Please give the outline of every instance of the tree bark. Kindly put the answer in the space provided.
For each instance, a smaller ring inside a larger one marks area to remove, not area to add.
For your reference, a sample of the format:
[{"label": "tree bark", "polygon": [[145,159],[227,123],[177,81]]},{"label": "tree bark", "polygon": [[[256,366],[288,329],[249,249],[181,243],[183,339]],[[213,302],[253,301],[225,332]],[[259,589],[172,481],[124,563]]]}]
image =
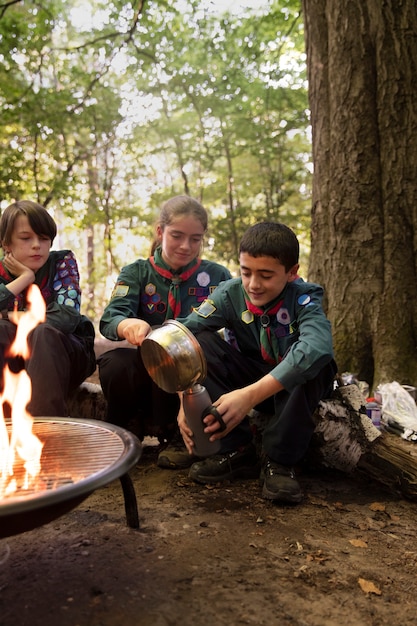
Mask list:
[{"label": "tree bark", "polygon": [[417,265],[417,119],[415,104],[417,100],[417,10],[415,0],[386,0],[352,0],[346,4],[336,0],[303,0],[314,161],[312,221],[312,247],[309,278],[325,286],[327,312],[333,328],[336,356],[340,371],[350,371],[374,387],[379,383],[397,380],[403,384],[414,384],[417,380],[417,310],[415,296]]}]

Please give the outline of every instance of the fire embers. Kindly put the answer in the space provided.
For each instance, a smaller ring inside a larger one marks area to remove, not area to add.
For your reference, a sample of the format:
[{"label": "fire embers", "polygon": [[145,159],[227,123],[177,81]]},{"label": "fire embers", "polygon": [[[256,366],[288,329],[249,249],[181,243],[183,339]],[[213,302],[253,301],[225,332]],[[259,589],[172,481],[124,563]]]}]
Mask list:
[{"label": "fire embers", "polygon": [[13,321],[17,326],[16,335],[7,355],[10,361],[5,366],[3,374],[4,382],[4,389],[0,397],[0,499],[12,495],[16,495],[21,489],[25,490],[29,489],[40,473],[41,465],[42,443],[32,431],[33,425],[33,417],[27,412],[26,407],[30,401],[32,392],[30,379],[23,366],[30,353],[27,338],[31,330],[45,319],[46,308],[44,300],[39,289],[36,285],[31,285],[27,294],[28,310],[20,313],[14,312]]}]

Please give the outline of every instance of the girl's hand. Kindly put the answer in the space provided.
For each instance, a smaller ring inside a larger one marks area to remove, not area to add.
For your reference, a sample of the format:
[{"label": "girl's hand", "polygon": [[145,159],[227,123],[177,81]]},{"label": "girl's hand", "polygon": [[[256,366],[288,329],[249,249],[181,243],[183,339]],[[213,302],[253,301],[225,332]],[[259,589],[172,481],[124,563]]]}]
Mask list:
[{"label": "girl's hand", "polygon": [[120,337],[127,340],[130,344],[138,346],[141,345],[144,340],[151,330],[151,328],[149,324],[143,320],[135,318],[130,318],[124,320],[120,322],[117,328],[117,332]]}]

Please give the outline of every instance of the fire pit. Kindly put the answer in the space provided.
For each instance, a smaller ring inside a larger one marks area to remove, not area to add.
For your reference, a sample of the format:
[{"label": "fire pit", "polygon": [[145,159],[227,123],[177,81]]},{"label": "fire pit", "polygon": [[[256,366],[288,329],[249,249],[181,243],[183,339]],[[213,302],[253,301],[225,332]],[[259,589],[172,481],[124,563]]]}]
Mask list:
[{"label": "fire pit", "polygon": [[[127,472],[135,465],[141,456],[142,448],[138,439],[131,433],[112,424],[95,420],[55,417],[41,417],[33,419],[33,432],[43,443],[40,474],[34,486],[28,489],[20,489],[9,496],[0,499],[0,538],[18,534],[33,529],[51,521],[75,508],[96,489],[120,478],[125,499],[125,507],[128,525],[134,527],[139,527],[135,494],[132,482]],[[20,470],[16,469],[17,478]]]}]

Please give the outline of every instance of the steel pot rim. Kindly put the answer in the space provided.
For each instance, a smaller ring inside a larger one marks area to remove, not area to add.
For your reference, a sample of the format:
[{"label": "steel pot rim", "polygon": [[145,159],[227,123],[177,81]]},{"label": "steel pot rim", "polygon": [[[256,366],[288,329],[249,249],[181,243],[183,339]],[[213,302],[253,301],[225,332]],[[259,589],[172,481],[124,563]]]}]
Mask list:
[{"label": "steel pot rim", "polygon": [[195,384],[203,381],[207,373],[207,368],[205,356],[197,339],[190,330],[177,320],[167,320],[160,326],[153,329],[142,343],[141,352],[143,362],[150,376],[157,385],[168,393],[174,393],[187,390]]}]

